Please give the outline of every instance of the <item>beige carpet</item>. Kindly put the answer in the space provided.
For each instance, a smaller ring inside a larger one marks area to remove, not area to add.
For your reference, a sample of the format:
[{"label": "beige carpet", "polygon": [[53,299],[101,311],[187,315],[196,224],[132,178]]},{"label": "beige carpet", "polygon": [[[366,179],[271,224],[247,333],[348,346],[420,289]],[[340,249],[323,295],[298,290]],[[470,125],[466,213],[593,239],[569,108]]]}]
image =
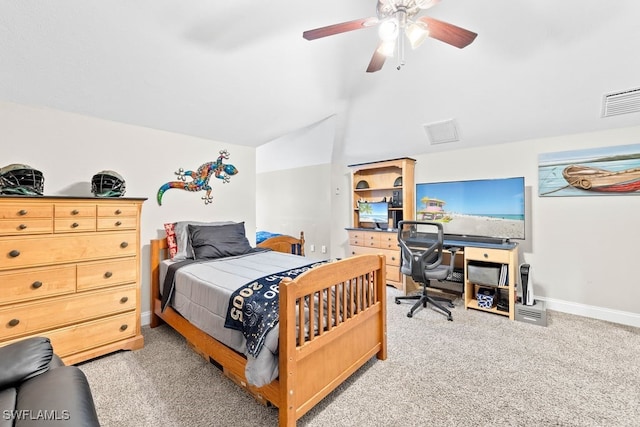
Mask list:
[{"label": "beige carpet", "polygon": [[[392,302],[397,291],[388,287],[388,360],[372,360],[297,423],[301,426],[626,426],[640,426],[640,329],[549,311],[547,328],[509,320],[505,317],[463,308],[459,299],[453,312],[453,323],[429,308],[418,311],[412,319],[405,317],[410,303],[396,304]],[[183,339],[165,325],[157,329],[144,328],[145,348],[132,352],[120,352],[79,365],[88,376],[102,425],[106,427],[141,426],[277,426],[277,410],[263,406],[188,348]]]}]

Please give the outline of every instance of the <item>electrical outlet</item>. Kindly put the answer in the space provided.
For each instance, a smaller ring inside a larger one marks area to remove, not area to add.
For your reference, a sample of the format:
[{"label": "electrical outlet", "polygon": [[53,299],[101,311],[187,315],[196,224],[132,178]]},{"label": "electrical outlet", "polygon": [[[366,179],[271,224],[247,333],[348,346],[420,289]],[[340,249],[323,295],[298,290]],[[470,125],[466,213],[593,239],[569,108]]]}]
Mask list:
[{"label": "electrical outlet", "polygon": [[323,246],[322,244],[321,251],[324,255],[326,252],[326,246],[324,245]]},{"label": "electrical outlet", "polygon": [[310,250],[311,252],[315,252],[315,245],[313,244],[310,245]]}]

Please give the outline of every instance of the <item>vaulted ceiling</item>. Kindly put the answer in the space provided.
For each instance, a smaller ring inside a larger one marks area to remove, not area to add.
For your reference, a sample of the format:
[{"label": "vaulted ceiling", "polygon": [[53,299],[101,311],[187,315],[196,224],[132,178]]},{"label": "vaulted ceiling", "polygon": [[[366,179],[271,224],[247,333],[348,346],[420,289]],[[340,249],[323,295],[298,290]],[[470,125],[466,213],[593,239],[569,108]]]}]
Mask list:
[{"label": "vaulted ceiling", "polygon": [[[396,70],[397,59],[389,59],[379,73],[364,72],[379,41],[376,28],[368,28],[311,41],[301,38],[304,30],[375,15],[377,0],[273,0],[269,1],[153,0],[3,0],[0,4],[0,100],[57,109],[105,119],[206,138],[216,141],[256,147],[296,132],[333,116],[336,129],[332,143],[341,145],[347,158],[365,152],[372,158],[385,158],[635,125],[640,124],[640,112],[601,118],[603,95],[640,88],[640,2],[633,0],[600,1],[592,0],[444,0],[424,13],[478,33],[477,40],[462,50],[430,38],[416,50],[407,49],[405,67]],[[451,120],[460,141],[433,146],[423,126]]]}]

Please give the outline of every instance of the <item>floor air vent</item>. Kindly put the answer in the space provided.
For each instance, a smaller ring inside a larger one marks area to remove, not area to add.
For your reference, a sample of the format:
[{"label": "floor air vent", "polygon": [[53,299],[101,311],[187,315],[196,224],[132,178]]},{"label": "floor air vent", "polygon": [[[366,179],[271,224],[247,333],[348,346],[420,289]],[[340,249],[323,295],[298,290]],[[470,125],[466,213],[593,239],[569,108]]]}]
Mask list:
[{"label": "floor air vent", "polygon": [[605,94],[603,100],[602,117],[607,117],[624,114],[640,112],[640,88],[614,93]]}]

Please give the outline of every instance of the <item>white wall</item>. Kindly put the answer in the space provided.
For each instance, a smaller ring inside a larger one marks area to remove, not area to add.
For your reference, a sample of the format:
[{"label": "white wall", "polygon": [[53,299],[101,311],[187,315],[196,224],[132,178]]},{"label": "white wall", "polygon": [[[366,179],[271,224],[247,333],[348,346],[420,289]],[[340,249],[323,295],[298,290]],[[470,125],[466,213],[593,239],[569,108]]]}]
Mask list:
[{"label": "white wall", "polygon": [[[0,167],[14,163],[27,164],[43,172],[45,179],[45,195],[93,196],[90,192],[90,180],[94,173],[106,169],[115,170],[125,178],[127,187],[125,196],[149,198],[142,207],[141,232],[142,256],[141,266],[142,286],[142,312],[149,311],[149,240],[164,235],[163,223],[181,220],[225,220],[244,221],[249,241],[255,243],[255,195],[256,189],[255,166],[255,149],[86,117],[54,110],[30,107],[0,102],[0,127],[2,134],[0,145],[2,156]],[[216,160],[221,149],[228,149],[230,156],[228,162],[235,165],[239,171],[227,185],[212,177],[213,203],[205,206],[201,198],[204,192],[191,192],[175,189],[168,190],[163,197],[163,205],[159,206],[156,200],[157,191],[162,184],[175,179],[174,172],[179,168],[196,169],[204,163]]]},{"label": "white wall", "polygon": [[[520,242],[520,262],[530,262],[535,296],[546,301],[547,308],[640,327],[640,277],[636,270],[637,244],[640,239],[640,228],[637,223],[637,216],[640,211],[640,195],[588,197],[538,197],[538,154],[543,153],[640,143],[640,127],[613,130],[515,142],[487,147],[428,154],[408,155],[416,159],[415,182],[429,182],[520,176],[525,176],[527,212],[527,239]],[[342,257],[347,255],[348,241],[344,228],[350,226],[350,169],[338,158],[333,158],[331,167],[330,202],[331,211],[330,234],[330,257]],[[286,179],[292,181],[306,181],[316,174],[311,168],[296,168],[295,150],[282,155],[282,169],[290,169]],[[264,199],[277,193],[276,187],[263,186],[259,198]],[[301,192],[297,196],[297,202],[304,206],[303,197],[313,198],[313,194]],[[321,174],[315,178],[325,180]]]}]

